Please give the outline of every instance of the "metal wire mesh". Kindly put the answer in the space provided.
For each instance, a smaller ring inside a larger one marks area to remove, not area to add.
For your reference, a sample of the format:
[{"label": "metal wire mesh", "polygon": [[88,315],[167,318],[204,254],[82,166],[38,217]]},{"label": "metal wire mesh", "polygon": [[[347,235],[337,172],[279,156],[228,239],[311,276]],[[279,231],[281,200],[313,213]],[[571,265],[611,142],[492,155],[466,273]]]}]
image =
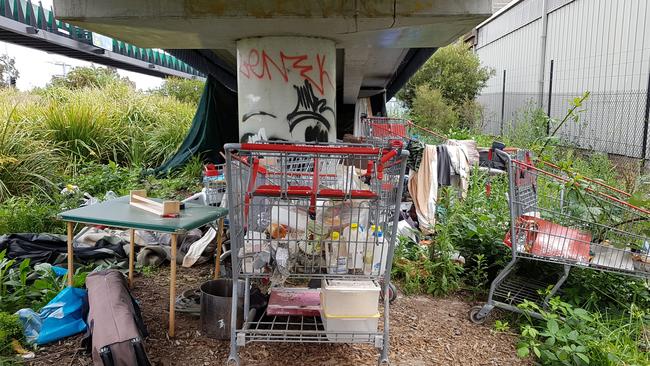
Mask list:
[{"label": "metal wire mesh", "polygon": [[560,176],[518,160],[512,160],[510,165],[512,182],[511,201],[512,221],[515,237],[512,241],[508,232],[505,242],[514,247],[513,255],[539,260],[569,264],[599,270],[613,272],[642,277],[650,277],[650,269],[644,265],[650,262],[650,241],[645,235],[650,217],[650,212],[633,206],[611,195],[601,187],[587,185],[583,182]]},{"label": "metal wire mesh", "polygon": [[[314,279],[343,279],[368,280],[387,288],[394,248],[396,223],[408,152],[397,149],[352,145],[325,145],[241,144],[227,147],[230,233],[232,249],[233,278],[244,277],[245,281],[269,279],[273,281],[296,282]],[[359,322],[348,331],[328,328],[327,317],[301,316],[282,316],[265,313],[253,318],[248,318],[249,291],[244,296],[244,324],[231,332],[231,359],[236,357],[236,347],[253,342],[354,343],[370,343],[383,350],[381,358],[388,358],[388,303],[386,299],[382,314]],[[233,310],[239,300],[233,295]],[[384,329],[378,326],[380,319],[385,325]]]},{"label": "metal wire mesh", "polygon": [[[646,153],[643,152],[644,140],[650,138],[650,133],[645,128],[645,110],[648,97],[646,89],[636,91],[592,92],[584,104],[578,122],[569,121],[560,128],[557,135],[566,143],[580,148],[637,158],[650,157],[650,146],[646,143]],[[517,128],[521,128],[526,121],[524,112],[536,108],[536,103],[539,94],[510,92],[485,93],[479,96],[478,100],[484,108],[482,119],[482,130],[486,133],[494,135],[508,135]],[[566,114],[572,100],[582,94],[580,91],[575,93],[552,93],[551,98],[550,116],[557,121],[561,120]],[[549,96],[545,92],[543,110],[548,111]],[[550,125],[551,132],[556,127],[557,122]]]}]

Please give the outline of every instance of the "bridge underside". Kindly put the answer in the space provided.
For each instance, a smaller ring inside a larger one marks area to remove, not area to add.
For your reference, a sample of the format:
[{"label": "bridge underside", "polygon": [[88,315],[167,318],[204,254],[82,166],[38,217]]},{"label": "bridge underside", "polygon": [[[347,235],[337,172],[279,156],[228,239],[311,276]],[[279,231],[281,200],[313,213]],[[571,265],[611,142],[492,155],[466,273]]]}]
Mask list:
[{"label": "bridge underside", "polygon": [[21,24],[5,18],[0,17],[0,40],[6,42],[36,49],[102,65],[117,67],[121,69],[158,77],[175,76],[186,78],[193,76],[180,71],[139,60],[71,39]]},{"label": "bridge underside", "polygon": [[205,73],[209,73],[236,91],[236,41],[243,38],[273,36],[293,36],[325,38],[334,41],[337,52],[336,83],[341,102],[354,105],[358,98],[380,95],[382,99],[391,97],[436,48],[449,44],[491,15],[491,0],[385,0],[381,1],[291,0],[267,2],[250,0],[190,1],[164,1],[158,2],[123,0],[54,0],[55,10],[59,18],[91,30],[144,47],[164,48],[174,55]]}]

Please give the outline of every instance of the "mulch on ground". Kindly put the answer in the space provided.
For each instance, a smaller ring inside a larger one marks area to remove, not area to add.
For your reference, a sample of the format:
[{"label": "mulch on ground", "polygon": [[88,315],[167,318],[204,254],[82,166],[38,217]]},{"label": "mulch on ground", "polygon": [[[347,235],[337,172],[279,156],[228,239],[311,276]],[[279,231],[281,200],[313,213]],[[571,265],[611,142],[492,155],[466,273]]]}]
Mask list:
[{"label": "mulch on ground", "polygon": [[[390,359],[392,365],[525,365],[529,363],[516,357],[515,350],[516,336],[494,332],[490,325],[474,325],[467,319],[467,313],[473,304],[459,297],[433,298],[426,296],[400,296],[390,308]],[[150,276],[137,276],[133,294],[140,303],[145,321],[150,333],[147,343],[148,354],[153,365],[169,366],[176,365],[223,365],[229,353],[229,342],[210,339],[201,335],[199,317],[176,313],[176,337],[171,339],[167,336],[169,267],[165,267]],[[379,353],[376,349],[368,345],[326,344],[255,344],[240,348],[241,365],[376,365]],[[41,348],[29,365],[92,365],[91,357],[79,348],[81,335]],[[202,266],[198,268],[178,268],[177,291],[198,287],[201,283],[210,278],[210,266]]]}]

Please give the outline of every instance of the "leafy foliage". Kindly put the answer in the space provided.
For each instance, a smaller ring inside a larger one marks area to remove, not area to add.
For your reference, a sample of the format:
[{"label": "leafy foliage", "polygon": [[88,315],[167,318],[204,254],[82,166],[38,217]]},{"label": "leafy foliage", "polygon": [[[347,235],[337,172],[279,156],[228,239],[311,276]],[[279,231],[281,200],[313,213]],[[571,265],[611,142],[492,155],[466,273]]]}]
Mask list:
[{"label": "leafy foliage", "polygon": [[458,289],[459,285],[458,279],[462,269],[459,265],[452,260],[452,253],[446,243],[431,245],[430,248],[418,244],[405,237],[401,237],[399,245],[396,250],[395,259],[393,264],[392,275],[403,283],[402,289],[406,294],[423,293],[427,293],[436,296],[446,295]]},{"label": "leafy foliage", "polygon": [[491,69],[481,66],[478,58],[465,43],[459,41],[451,45],[438,49],[433,55],[407,83],[396,96],[411,109],[411,118],[424,126],[432,127],[445,133],[451,128],[476,128],[482,112],[482,107],[474,100],[493,73]]},{"label": "leafy foliage", "polygon": [[75,67],[63,77],[54,76],[49,85],[51,87],[61,87],[70,89],[97,88],[102,88],[115,83],[122,83],[134,87],[134,83],[127,78],[120,77],[115,68],[89,66],[91,67]]},{"label": "leafy foliage", "polygon": [[164,96],[172,97],[182,102],[197,105],[203,92],[204,82],[200,80],[171,77],[165,79],[163,83],[159,88],[154,90],[154,93]]},{"label": "leafy foliage", "polygon": [[421,126],[428,128],[432,128],[441,131],[447,131],[458,126],[459,117],[452,107],[446,103],[438,89],[432,89],[429,85],[425,84],[417,87],[416,95],[413,101],[411,112],[414,122]]},{"label": "leafy foliage", "polygon": [[481,66],[477,55],[462,40],[451,45],[438,49],[433,55],[418,71],[398,94],[398,98],[406,103],[408,107],[412,106],[419,86],[427,84],[433,89],[439,90],[443,97],[453,106],[460,106],[466,101],[475,99],[479,92],[484,86],[493,73],[491,69]]},{"label": "leafy foliage", "polygon": [[[13,315],[6,312],[0,312],[0,356],[8,356],[12,354],[12,350],[11,343],[13,339],[20,341],[23,337],[23,333],[22,326],[19,320],[17,315]],[[0,358],[0,363],[2,360]]]},{"label": "leafy foliage", "polygon": [[9,86],[12,79],[18,79],[19,73],[15,66],[15,60],[12,56],[6,55],[0,55],[0,88],[3,88]]},{"label": "leafy foliage", "polygon": [[532,355],[546,365],[646,365],[649,354],[639,346],[647,341],[644,328],[649,319],[647,309],[643,310],[633,306],[629,308],[629,316],[614,318],[598,313],[592,313],[562,301],[558,296],[550,300],[548,311],[531,302],[527,301],[520,305],[521,310],[539,312],[543,318],[540,322],[527,317],[521,328],[521,339],[517,347],[517,354],[521,357]]}]

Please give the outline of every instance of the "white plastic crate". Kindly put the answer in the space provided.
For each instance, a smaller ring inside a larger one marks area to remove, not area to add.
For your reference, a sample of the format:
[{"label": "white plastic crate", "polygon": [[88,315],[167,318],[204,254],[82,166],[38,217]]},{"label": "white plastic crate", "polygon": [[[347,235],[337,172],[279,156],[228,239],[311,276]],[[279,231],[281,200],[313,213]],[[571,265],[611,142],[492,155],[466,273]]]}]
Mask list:
[{"label": "white plastic crate", "polygon": [[364,280],[335,280],[325,279],[323,281],[321,295],[321,306],[325,314],[329,317],[364,317],[373,316],[378,313],[378,309],[380,288],[374,281]]},{"label": "white plastic crate", "polygon": [[380,314],[378,313],[368,317],[358,317],[358,318],[343,316],[332,316],[321,310],[321,317],[328,339],[332,342],[343,343],[368,342],[369,337],[375,337],[371,333],[377,332]]}]

